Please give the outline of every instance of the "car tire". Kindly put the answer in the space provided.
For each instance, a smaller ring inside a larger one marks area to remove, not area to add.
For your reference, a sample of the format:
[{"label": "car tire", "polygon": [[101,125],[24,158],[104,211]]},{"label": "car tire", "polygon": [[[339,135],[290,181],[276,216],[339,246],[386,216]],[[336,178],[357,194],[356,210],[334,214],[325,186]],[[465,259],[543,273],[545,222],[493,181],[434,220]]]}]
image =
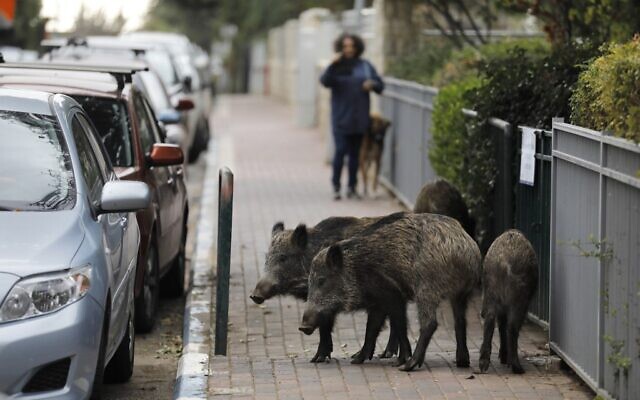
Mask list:
[{"label": "car tire", "polygon": [[163,294],[169,297],[175,298],[183,296],[185,292],[184,288],[185,284],[186,258],[187,223],[186,225],[186,221],[183,225],[181,241],[178,253],[172,262],[171,268],[163,278]]},{"label": "car tire", "polygon": [[104,382],[105,366],[105,359],[108,337],[108,330],[110,311],[110,305],[108,304],[103,320],[102,332],[100,337],[98,357],[94,377],[90,399],[95,400],[99,400],[101,396],[101,390]]},{"label": "car tire", "polygon": [[153,329],[156,319],[159,301],[160,277],[158,255],[155,238],[152,238],[147,253],[147,257],[144,265],[145,271],[142,291],[137,298],[135,303],[136,325],[138,332],[143,333],[148,333]]},{"label": "car tire", "polygon": [[105,383],[123,383],[128,381],[132,377],[135,355],[135,325],[133,316],[129,315],[126,331],[114,355],[105,369],[104,376]]},{"label": "car tire", "polygon": [[205,119],[201,119],[198,124],[196,131],[194,140],[189,150],[188,159],[189,163],[193,163],[196,162],[200,154],[208,148],[208,144],[210,136],[209,130],[208,123]]}]

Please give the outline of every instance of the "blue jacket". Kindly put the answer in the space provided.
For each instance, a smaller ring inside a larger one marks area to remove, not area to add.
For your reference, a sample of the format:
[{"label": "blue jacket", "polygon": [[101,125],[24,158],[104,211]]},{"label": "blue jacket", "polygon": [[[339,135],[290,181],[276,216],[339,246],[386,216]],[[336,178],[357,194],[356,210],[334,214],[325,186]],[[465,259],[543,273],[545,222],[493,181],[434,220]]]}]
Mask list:
[{"label": "blue jacket", "polygon": [[336,73],[336,64],[331,64],[320,77],[320,83],[331,90],[332,127],[334,135],[364,134],[369,129],[370,119],[370,94],[362,88],[365,80],[370,79],[374,81],[373,91],[379,94],[384,90],[384,83],[370,62],[360,58],[355,65],[350,75],[344,75]]}]

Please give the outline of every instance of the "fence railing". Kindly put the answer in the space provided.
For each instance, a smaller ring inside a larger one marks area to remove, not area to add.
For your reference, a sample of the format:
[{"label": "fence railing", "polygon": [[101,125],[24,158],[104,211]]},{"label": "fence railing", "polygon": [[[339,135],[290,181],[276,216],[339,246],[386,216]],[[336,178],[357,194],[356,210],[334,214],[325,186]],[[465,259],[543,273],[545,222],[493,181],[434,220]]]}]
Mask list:
[{"label": "fence railing", "polygon": [[[544,130],[535,130],[536,139],[535,162],[535,169],[533,185],[517,183],[515,193],[515,227],[523,232],[534,248],[538,257],[539,267],[539,279],[537,292],[529,307],[530,316],[540,325],[548,326],[549,316],[549,276],[550,254],[550,211],[551,189],[551,144],[552,132]],[[517,134],[516,139],[516,148],[520,150],[522,142],[522,134]],[[520,151],[518,155],[515,166],[520,165]]]},{"label": "fence railing", "polygon": [[596,390],[605,389],[608,395],[620,399],[635,399],[640,392],[640,222],[640,146],[583,128],[563,123],[554,123],[552,156],[551,247],[550,346],[584,379]]}]

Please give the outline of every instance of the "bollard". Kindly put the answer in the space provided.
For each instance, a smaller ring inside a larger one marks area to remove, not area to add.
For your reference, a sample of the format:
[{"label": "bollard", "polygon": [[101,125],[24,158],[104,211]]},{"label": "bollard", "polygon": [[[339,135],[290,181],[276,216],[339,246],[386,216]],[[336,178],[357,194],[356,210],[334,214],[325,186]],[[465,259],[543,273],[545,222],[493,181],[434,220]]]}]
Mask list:
[{"label": "bollard", "polygon": [[228,316],[229,300],[230,259],[231,251],[232,218],[233,206],[233,174],[228,167],[222,167],[219,172],[218,222],[217,251],[217,276],[216,309],[215,346],[214,355],[227,355],[227,350]]}]

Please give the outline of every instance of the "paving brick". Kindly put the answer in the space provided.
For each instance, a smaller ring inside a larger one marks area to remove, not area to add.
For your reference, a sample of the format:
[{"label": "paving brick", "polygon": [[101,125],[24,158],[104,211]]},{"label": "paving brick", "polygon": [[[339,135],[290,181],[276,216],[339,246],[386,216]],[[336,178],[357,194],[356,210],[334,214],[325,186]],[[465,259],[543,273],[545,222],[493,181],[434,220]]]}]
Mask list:
[{"label": "paving brick", "polygon": [[[384,215],[401,209],[396,200],[384,193],[359,201],[351,200],[333,201],[331,197],[330,170],[325,161],[326,145],[317,131],[295,127],[293,115],[287,107],[271,100],[257,97],[231,96],[219,98],[213,123],[219,162],[232,168],[235,176],[234,208],[230,292],[228,357],[212,356],[210,360],[209,390],[212,399],[364,399],[470,399],[593,398],[593,394],[573,376],[562,371],[546,372],[527,362],[524,355],[541,353],[547,338],[545,332],[528,323],[521,332],[520,348],[525,375],[515,376],[497,361],[498,333],[494,335],[492,366],[487,374],[475,374],[482,337],[479,295],[475,295],[468,311],[468,342],[472,363],[472,369],[455,368],[455,339],[450,305],[444,303],[438,310],[439,327],[430,343],[424,367],[410,373],[402,372],[392,365],[392,360],[380,360],[377,356],[363,365],[350,365],[350,356],[363,345],[366,316],[363,312],[338,316],[334,332],[334,357],[330,362],[316,365],[309,362],[318,345],[318,335],[304,336],[297,329],[305,305],[289,297],[272,299],[261,305],[254,304],[248,296],[263,272],[264,257],[269,245],[271,226],[281,220],[288,228],[303,222],[311,226],[327,217],[337,215],[369,216]],[[414,347],[418,329],[415,306],[409,306],[409,335]],[[380,334],[376,354],[383,349],[388,338],[388,327]]]}]

